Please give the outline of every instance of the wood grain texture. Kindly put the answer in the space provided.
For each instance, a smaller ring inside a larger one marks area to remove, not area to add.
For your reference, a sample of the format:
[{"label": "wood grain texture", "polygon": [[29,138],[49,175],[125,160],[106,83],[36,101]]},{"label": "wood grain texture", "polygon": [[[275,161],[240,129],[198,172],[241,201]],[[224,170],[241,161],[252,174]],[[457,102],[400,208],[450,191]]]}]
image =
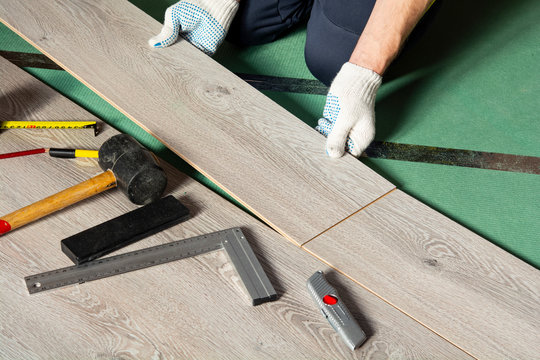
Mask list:
[{"label": "wood grain texture", "polygon": [[483,359],[513,358],[518,359],[540,359],[540,272],[527,264],[452,221],[404,193],[396,190],[304,246],[306,249],[363,285],[409,315],[474,356]]},{"label": "wood grain texture", "polygon": [[22,2],[15,0],[4,0],[0,5],[0,16],[4,22],[142,127],[286,237],[298,244],[307,241],[394,188],[390,183],[349,155],[337,160],[328,158],[324,150],[325,138],[184,40],[166,49],[150,49],[147,43],[148,38],[158,33],[162,27],[159,23],[126,1],[98,0]]},{"label": "wood grain texture", "polygon": [[[29,296],[22,277],[72,264],[59,248],[61,239],[136,208],[118,189],[108,191],[0,237],[0,359],[305,359],[384,359],[471,358],[462,351],[341,275],[334,272],[312,256],[287,241],[274,231],[168,165],[163,163],[170,181],[166,194],[173,194],[189,207],[192,219],[120,250],[126,252],[236,226],[241,227],[280,297],[277,301],[253,307],[224,252],[215,252],[138,271]],[[7,212],[101,172],[95,159],[58,159],[47,156],[30,156],[0,161],[0,213]],[[350,352],[316,308],[307,291],[304,281],[319,268],[325,271],[369,336],[368,340],[358,351]],[[53,101],[56,106],[37,115],[26,111],[34,105],[30,99],[10,98],[7,103],[21,105],[0,108],[0,117],[8,113],[23,120],[27,115],[39,121],[56,117],[55,112],[68,113],[75,120],[89,115],[21,70],[0,59],[0,78],[12,86],[0,86],[0,97],[19,92],[18,87],[31,87],[37,101]],[[40,130],[39,136],[35,131],[9,130],[0,132],[0,151],[36,146],[57,146],[67,142],[78,148],[96,148],[116,132],[108,126],[97,138],[90,132],[58,130]]]}]

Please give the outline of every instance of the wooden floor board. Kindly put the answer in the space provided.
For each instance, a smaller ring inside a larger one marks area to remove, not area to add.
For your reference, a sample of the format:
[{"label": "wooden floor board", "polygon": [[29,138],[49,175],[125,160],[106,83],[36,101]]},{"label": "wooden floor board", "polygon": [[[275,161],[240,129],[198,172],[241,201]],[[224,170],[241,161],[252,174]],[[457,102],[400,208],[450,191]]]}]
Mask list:
[{"label": "wooden floor board", "polygon": [[159,32],[161,27],[159,23],[126,1],[104,0],[51,1],[31,3],[14,0],[5,0],[0,3],[0,19],[9,26],[166,145],[282,234],[298,244],[305,242],[394,188],[389,182],[349,155],[337,160],[328,158],[324,150],[325,138],[184,40],[166,49],[151,49],[147,44],[148,38]]},{"label": "wooden floor board", "polygon": [[540,272],[532,267],[400,191],[396,190],[304,246],[309,251],[406,313],[474,356],[483,359],[513,358],[520,359],[538,359],[540,351]]},{"label": "wooden floor board", "polygon": [[[263,224],[196,182],[164,163],[169,179],[167,194],[173,194],[191,209],[192,219],[117,251],[124,252],[237,226],[242,228],[280,297],[277,301],[253,308],[224,252],[215,252],[101,280],[32,295],[28,294],[22,277],[72,264],[60,249],[59,240],[135,208],[120,191],[110,190],[0,237],[0,359],[194,359],[299,359],[422,358],[453,359],[470,358],[467,354],[343,276],[337,273]],[[0,216],[100,172],[95,159],[59,159],[40,155],[0,160]],[[13,116],[20,120],[44,120],[59,119],[67,115],[72,120],[96,120],[92,116],[13,65],[0,58],[0,120]],[[316,308],[306,289],[305,280],[318,269],[325,271],[369,336],[368,342],[355,352],[349,350]],[[104,132],[95,138],[89,130],[6,130],[0,132],[0,153],[29,148],[69,145],[81,148],[96,148],[116,131],[106,126]],[[23,97],[29,88],[32,92],[32,97]]]},{"label": "wooden floor board", "polygon": [[[305,248],[398,309],[375,297],[377,305],[393,316],[407,314],[426,327],[413,326],[407,317],[384,323],[389,333],[372,329],[372,335],[385,334],[381,344],[374,337],[362,356],[384,348],[397,358],[432,358],[465,356],[458,348],[480,358],[536,358],[538,353],[539,272],[399,191],[389,192],[395,188],[349,155],[336,161],[324,155],[321,136],[184,41],[164,50],[148,49],[146,40],[161,29],[159,24],[127,2],[114,0],[25,2],[5,0],[0,3],[0,18],[106,99],[246,205],[269,224],[299,245],[309,241]],[[154,349],[164,336],[147,318],[130,318],[131,314],[119,309],[125,297],[141,297],[144,308],[164,310],[174,321],[194,320],[202,330],[190,329],[186,336],[179,330],[170,335],[170,339],[199,335],[198,349],[189,346],[166,354],[189,357],[203,347],[217,348],[231,345],[211,331],[231,332],[229,327],[236,314],[248,324],[238,330],[249,351],[259,354],[287,353],[290,337],[284,336],[278,323],[289,320],[302,339],[300,353],[310,357],[328,345],[332,354],[348,355],[337,347],[340,342],[322,343],[314,334],[298,300],[304,279],[315,265],[292,246],[286,247],[266,231],[261,238],[251,225],[245,229],[251,233],[263,258],[273,260],[265,263],[290,308],[249,309],[239,313],[235,302],[210,320],[200,314],[235,297],[234,278],[223,263],[215,269],[214,260],[190,259],[162,277],[148,269],[155,283],[141,285],[134,274],[126,275],[126,286],[105,302],[91,286],[102,286],[111,293],[115,278],[78,287],[80,300],[71,300],[73,289],[54,294],[73,303],[74,308],[91,310],[75,316],[82,321],[101,321],[111,328],[104,349],[119,348],[129,341],[130,325],[141,348]],[[52,251],[50,239],[35,250],[37,232],[61,237],[66,225],[59,219],[71,213],[67,211],[49,218],[47,233],[35,224],[19,232],[25,236],[7,245],[8,255],[19,259],[26,268],[37,271],[57,264],[43,263],[40,255]],[[194,228],[182,227],[181,237],[236,222],[221,213],[212,215],[206,201],[182,197],[198,214]],[[107,215],[125,208],[101,205],[100,201],[121,201],[109,194],[87,202],[88,206],[107,208]],[[167,280],[179,273],[190,275],[171,293],[166,286]],[[193,295],[181,309],[182,317],[170,308],[170,302],[187,294]],[[228,348],[223,357],[238,357],[238,348]],[[96,333],[103,329],[93,323],[84,333]],[[202,268],[208,270],[208,278],[196,279]],[[69,218],[69,225],[77,224],[79,217]],[[77,180],[80,172],[66,170]],[[188,183],[175,186],[184,193]],[[377,318],[382,312],[375,312],[365,318]],[[208,289],[219,289],[215,298]],[[403,328],[407,334],[391,332]],[[4,186],[21,186],[16,181]],[[143,296],[135,290],[145,288]],[[372,202],[367,208],[347,217]],[[46,306],[57,311],[52,302]]]}]

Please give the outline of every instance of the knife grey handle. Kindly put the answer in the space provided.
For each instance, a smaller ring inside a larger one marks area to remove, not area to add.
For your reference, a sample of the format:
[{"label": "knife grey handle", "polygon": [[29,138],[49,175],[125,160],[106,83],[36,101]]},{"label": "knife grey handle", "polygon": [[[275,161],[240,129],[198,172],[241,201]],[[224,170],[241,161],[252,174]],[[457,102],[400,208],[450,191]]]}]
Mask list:
[{"label": "knife grey handle", "polygon": [[367,338],[364,332],[360,327],[339,296],[335,288],[330,285],[325,278],[323,271],[317,271],[308,279],[307,284],[308,289],[312,297],[315,301],[323,315],[334,329],[341,337],[351,350],[358,348]]}]

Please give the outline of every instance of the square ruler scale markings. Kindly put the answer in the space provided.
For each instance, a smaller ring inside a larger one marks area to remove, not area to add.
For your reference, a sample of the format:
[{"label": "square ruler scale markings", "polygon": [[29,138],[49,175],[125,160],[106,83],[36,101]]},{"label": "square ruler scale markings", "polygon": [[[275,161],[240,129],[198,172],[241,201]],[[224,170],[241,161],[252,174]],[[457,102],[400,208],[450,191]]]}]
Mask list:
[{"label": "square ruler scale markings", "polygon": [[229,229],[160,245],[114,256],[95,260],[82,264],[24,277],[30,295],[36,293],[69,285],[82,283],[133,271],[218,250],[224,249],[243,283],[252,301],[252,306],[277,299],[277,294],[240,228]]}]

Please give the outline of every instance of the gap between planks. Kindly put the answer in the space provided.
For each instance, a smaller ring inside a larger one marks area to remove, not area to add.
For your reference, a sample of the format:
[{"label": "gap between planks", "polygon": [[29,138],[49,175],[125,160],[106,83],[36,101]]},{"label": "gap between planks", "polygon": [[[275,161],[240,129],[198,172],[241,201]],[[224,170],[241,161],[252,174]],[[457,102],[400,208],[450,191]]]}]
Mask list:
[{"label": "gap between planks", "polygon": [[[458,349],[462,351],[471,357],[471,358],[478,359],[478,357],[476,357],[466,350],[447,338],[442,335],[434,329],[428,326],[418,319],[413,316],[407,312],[398,307],[391,302],[384,298],[349,275],[322,258],[302,245],[302,249],[337,272],[341,274],[350,280],[392,307],[405,315],[424,327],[438,336],[445,341],[451,344]],[[387,195],[388,194],[384,194],[381,198]],[[378,199],[372,202],[372,203],[376,202]],[[369,203],[366,207],[370,205]]]},{"label": "gap between planks", "polygon": [[371,205],[374,204],[388,195],[393,192],[397,190],[397,188],[393,188],[393,189],[382,195],[376,199],[361,208],[343,219],[338,222],[325,230],[324,230],[312,238],[301,244],[300,247],[304,248],[305,245],[319,237],[330,230],[334,228],[348,219],[357,214],[361,211],[367,208]]}]

